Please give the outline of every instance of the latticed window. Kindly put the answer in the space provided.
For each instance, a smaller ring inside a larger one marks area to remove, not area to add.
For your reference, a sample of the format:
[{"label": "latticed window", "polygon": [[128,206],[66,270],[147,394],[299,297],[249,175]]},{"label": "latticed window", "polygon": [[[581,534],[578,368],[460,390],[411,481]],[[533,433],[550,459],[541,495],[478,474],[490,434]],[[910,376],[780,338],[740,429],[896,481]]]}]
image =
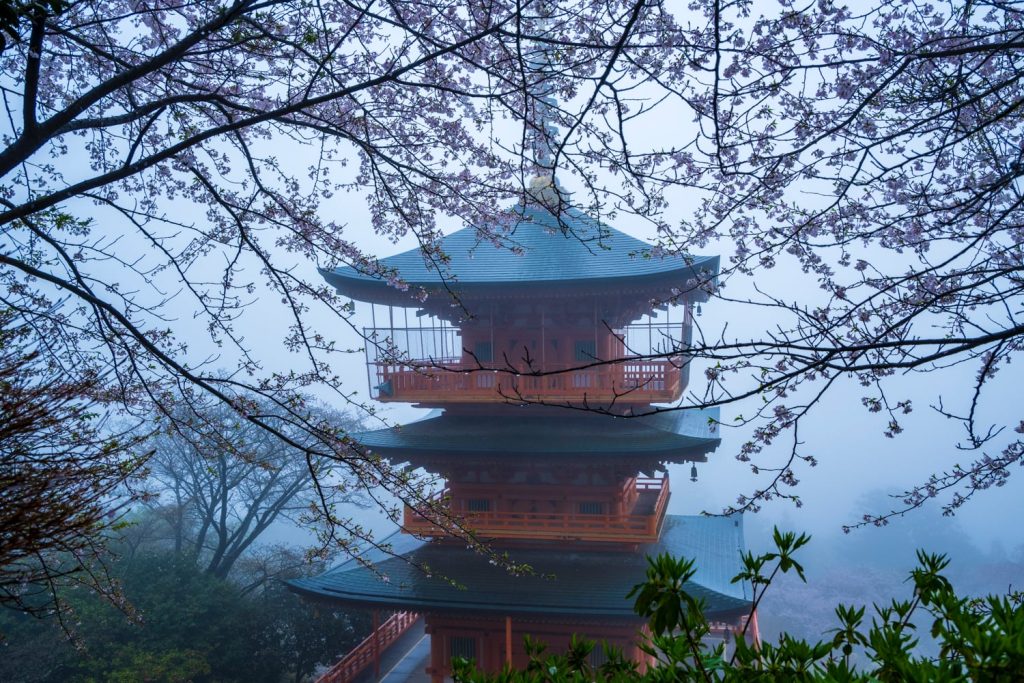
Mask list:
[{"label": "latticed window", "polygon": [[[596,359],[596,344],[594,340],[576,340],[574,346],[574,358],[575,362],[583,364],[594,362]],[[594,374],[592,370],[583,370],[572,373],[572,386],[576,389],[584,389],[594,387]]]},{"label": "latticed window", "polygon": [[469,512],[488,512],[491,508],[491,501],[488,499],[469,499],[466,504]]},{"label": "latticed window", "polygon": [[450,657],[453,659],[457,657],[469,660],[476,660],[477,641],[475,637],[461,636],[452,636],[450,639]]},{"label": "latticed window", "polygon": [[596,344],[594,340],[576,340],[574,348],[574,356],[576,361],[581,362],[593,362],[596,358]]},{"label": "latticed window", "polygon": [[605,513],[604,502],[595,501],[585,501],[579,503],[579,514],[587,514],[600,515]]},{"label": "latticed window", "polygon": [[474,355],[480,363],[493,361],[493,349],[491,341],[480,341],[475,343],[474,348]]}]

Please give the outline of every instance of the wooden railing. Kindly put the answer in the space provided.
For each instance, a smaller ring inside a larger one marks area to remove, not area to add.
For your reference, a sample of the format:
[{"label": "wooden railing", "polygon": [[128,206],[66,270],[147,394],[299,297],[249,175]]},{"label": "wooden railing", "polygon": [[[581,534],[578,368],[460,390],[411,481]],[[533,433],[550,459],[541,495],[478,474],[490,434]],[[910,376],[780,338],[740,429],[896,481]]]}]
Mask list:
[{"label": "wooden railing", "polygon": [[584,369],[566,367],[544,366],[542,375],[526,372],[518,374],[504,370],[483,370],[477,365],[454,363],[442,365],[402,365],[370,363],[372,397],[385,402],[418,402],[432,404],[446,403],[523,401],[532,402],[578,402],[585,398],[590,403],[662,403],[677,401],[684,390],[688,373],[683,359],[648,361],[625,361]]},{"label": "wooden railing", "polygon": [[[668,478],[636,478],[637,491],[658,491],[652,511],[646,514],[611,515],[607,514],[515,512],[509,511],[467,512],[451,511],[451,514],[480,536],[487,538],[504,538],[558,540],[568,539],[587,541],[641,543],[658,541],[670,494]],[[404,513],[404,529],[419,536],[438,537],[450,535],[444,514],[438,514],[430,505],[419,509],[406,507]],[[450,492],[445,490],[431,498],[434,505],[443,505]]]},{"label": "wooden railing", "polygon": [[376,629],[342,659],[318,679],[316,683],[350,683],[364,670],[379,659],[382,652],[389,647],[411,627],[421,616],[416,612],[398,612],[385,621],[380,627]]}]

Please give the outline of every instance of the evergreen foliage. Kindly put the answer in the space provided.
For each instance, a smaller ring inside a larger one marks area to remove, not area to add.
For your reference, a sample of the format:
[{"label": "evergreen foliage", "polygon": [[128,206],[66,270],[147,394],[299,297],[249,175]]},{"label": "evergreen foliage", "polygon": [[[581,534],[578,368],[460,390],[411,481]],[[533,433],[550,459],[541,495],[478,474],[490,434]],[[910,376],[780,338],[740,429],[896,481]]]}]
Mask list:
[{"label": "evergreen foliage", "polygon": [[237,585],[207,573],[190,557],[162,550],[147,550],[123,556],[112,567],[132,608],[131,618],[91,591],[76,590],[64,596],[76,617],[77,649],[53,623],[11,610],[0,610],[0,630],[5,636],[0,657],[0,681],[81,683],[116,682],[215,682],[279,683],[285,680],[305,680],[319,663],[327,664],[361,640],[368,628],[367,617],[316,609],[290,592],[278,581],[268,585],[261,593],[245,596]]},{"label": "evergreen foliage", "polygon": [[[835,610],[837,623],[826,638],[813,643],[784,633],[775,641],[752,645],[742,636],[730,643],[709,644],[710,626],[701,601],[688,593],[687,584],[697,571],[693,561],[664,555],[650,558],[646,581],[632,590],[637,614],[648,619],[649,629],[640,648],[655,662],[643,671],[616,649],[604,645],[607,662],[594,668],[589,661],[596,643],[574,637],[566,654],[546,654],[544,646],[527,639],[528,665],[520,671],[508,667],[496,674],[481,673],[470,660],[453,661],[453,676],[457,683],[571,683],[589,681],[640,681],[651,683],[674,681],[1015,681],[1024,680],[1024,611],[1020,593],[974,599],[959,595],[943,572],[950,563],[945,556],[918,551],[918,566],[910,572],[911,596],[874,607],[870,623],[866,623],[867,608],[839,604]],[[803,567],[793,558],[795,551],[808,542],[808,537],[774,531],[775,550],[761,555],[744,554],[744,569],[733,581],[749,581],[754,591],[754,609],[778,575],[793,572],[803,579]],[[918,626],[926,628],[939,647],[937,656],[920,654]]]}]

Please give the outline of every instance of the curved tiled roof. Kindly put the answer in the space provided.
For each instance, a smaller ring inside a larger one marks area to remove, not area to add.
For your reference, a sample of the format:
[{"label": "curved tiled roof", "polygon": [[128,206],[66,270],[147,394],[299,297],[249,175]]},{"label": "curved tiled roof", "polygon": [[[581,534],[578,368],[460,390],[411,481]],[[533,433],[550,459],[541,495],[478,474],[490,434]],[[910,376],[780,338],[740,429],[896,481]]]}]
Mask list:
[{"label": "curved tiled roof", "polygon": [[464,453],[471,455],[512,452],[516,454],[570,456],[597,456],[608,454],[618,457],[662,455],[668,460],[687,459],[704,460],[703,455],[715,449],[721,441],[717,428],[719,409],[670,411],[637,417],[614,417],[583,412],[530,410],[511,407],[500,416],[468,414],[433,413],[426,418],[400,427],[352,434],[352,438],[366,447],[383,455],[409,456],[418,452]]},{"label": "curved tiled roof", "polygon": [[[382,260],[383,266],[397,271],[399,277],[410,286],[431,289],[443,284],[460,286],[526,284],[618,281],[671,278],[675,286],[685,289],[693,278],[705,280],[718,274],[718,257],[680,256],[654,257],[651,245],[607,226],[575,209],[567,209],[560,214],[561,220],[540,205],[528,204],[517,209],[519,220],[506,232],[501,232],[501,247],[483,238],[475,227],[466,227],[443,238],[440,243],[441,250],[450,259],[441,272],[424,258],[420,249],[413,249]],[[367,285],[391,289],[382,278],[347,266],[321,272],[341,293],[367,292]]]},{"label": "curved tiled roof", "polygon": [[[395,534],[393,551],[397,557],[385,557],[376,550],[373,556],[350,560],[318,577],[291,581],[290,588],[304,595],[336,602],[417,611],[462,611],[511,615],[532,614],[634,618],[631,600],[625,598],[633,586],[645,579],[647,564],[645,557],[665,552],[696,559],[697,573],[687,587],[693,596],[704,599],[708,618],[738,615],[750,609],[751,597],[749,585],[730,582],[741,570],[740,554],[744,549],[741,517],[666,516],[661,541],[643,546],[639,553],[529,549],[509,551],[512,561],[531,565],[536,574],[512,577],[506,569],[461,546],[417,540]],[[366,561],[374,562],[374,570],[366,568]],[[418,567],[430,567],[429,575]]]}]

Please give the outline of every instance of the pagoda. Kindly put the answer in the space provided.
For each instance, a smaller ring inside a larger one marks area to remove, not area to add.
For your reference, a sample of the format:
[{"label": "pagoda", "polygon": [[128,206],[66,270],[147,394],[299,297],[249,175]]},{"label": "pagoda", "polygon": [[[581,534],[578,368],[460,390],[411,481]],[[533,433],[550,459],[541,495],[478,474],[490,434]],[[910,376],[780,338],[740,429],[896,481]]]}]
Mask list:
[{"label": "pagoda", "polygon": [[[309,597],[372,610],[422,615],[431,646],[427,674],[437,683],[449,676],[452,657],[472,658],[485,671],[526,664],[523,636],[528,635],[559,651],[576,634],[615,645],[639,663],[645,659],[637,645],[643,626],[625,595],[646,576],[646,556],[665,552],[697,559],[698,572],[688,590],[705,600],[708,616],[723,632],[740,629],[752,606],[749,586],[729,582],[738,571],[744,536],[740,517],[670,516],[668,463],[687,463],[696,482],[696,466],[719,445],[717,410],[657,411],[652,406],[678,405],[690,379],[688,350],[694,315],[718,272],[718,257],[657,256],[650,245],[616,230],[561,202],[561,193],[547,177],[536,180],[496,244],[470,225],[441,239],[445,263],[440,269],[417,249],[383,259],[383,270],[397,272],[408,287],[399,290],[383,277],[346,266],[322,273],[339,293],[372,305],[374,326],[365,330],[369,382],[374,400],[433,409],[424,419],[403,426],[352,435],[362,446],[396,465],[422,468],[445,480],[434,500],[405,506],[403,529],[385,542],[390,552],[370,551],[317,577],[293,582],[291,588]],[[512,566],[532,569],[521,576],[494,556],[506,554]],[[453,537],[452,524],[464,530]]]}]

